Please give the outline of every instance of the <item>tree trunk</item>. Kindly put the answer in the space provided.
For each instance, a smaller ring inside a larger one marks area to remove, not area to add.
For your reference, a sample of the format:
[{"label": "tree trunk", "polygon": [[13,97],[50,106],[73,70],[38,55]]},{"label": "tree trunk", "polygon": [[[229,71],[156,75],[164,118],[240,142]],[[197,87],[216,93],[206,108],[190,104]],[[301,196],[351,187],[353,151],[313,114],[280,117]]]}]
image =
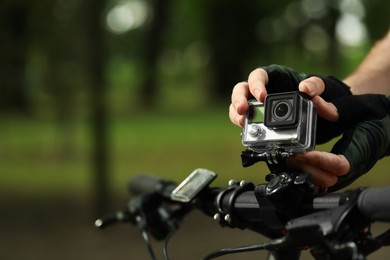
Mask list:
[{"label": "tree trunk", "polygon": [[209,25],[208,30],[208,42],[211,48],[212,54],[213,81],[211,85],[213,86],[212,92],[213,100],[221,102],[225,104],[230,102],[231,89],[238,81],[246,80],[248,72],[243,71],[244,64],[248,63],[251,55],[256,49],[260,48],[256,36],[256,30],[261,11],[256,8],[256,3],[248,1],[241,2],[237,1],[209,1],[208,16]]},{"label": "tree trunk", "polygon": [[107,212],[110,200],[109,195],[108,161],[109,153],[107,123],[107,106],[105,97],[106,95],[106,80],[104,66],[105,68],[106,50],[104,40],[104,34],[101,17],[102,18],[105,5],[105,0],[88,0],[85,2],[86,22],[86,64],[89,81],[89,88],[92,107],[91,116],[92,122],[92,163],[94,178],[95,206],[96,214],[103,214]]},{"label": "tree trunk", "polygon": [[145,42],[143,52],[143,79],[141,83],[140,94],[140,104],[143,109],[152,109],[156,104],[158,92],[158,84],[156,80],[157,76],[157,61],[160,53],[163,46],[163,39],[168,18],[168,13],[170,6],[170,0],[153,0],[153,19],[145,37]]},{"label": "tree trunk", "polygon": [[0,58],[0,109],[4,112],[13,112],[25,114],[29,112],[30,105],[27,93],[26,80],[26,55],[28,47],[27,28],[27,19],[30,7],[30,4],[24,1],[5,1],[0,4]]}]

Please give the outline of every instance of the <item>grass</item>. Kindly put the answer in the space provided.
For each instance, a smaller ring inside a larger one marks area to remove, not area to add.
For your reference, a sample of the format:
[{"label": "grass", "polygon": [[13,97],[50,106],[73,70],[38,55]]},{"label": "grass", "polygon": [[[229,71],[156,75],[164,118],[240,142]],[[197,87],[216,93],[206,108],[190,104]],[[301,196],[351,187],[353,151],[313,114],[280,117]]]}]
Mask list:
[{"label": "grass", "polygon": [[[240,164],[239,154],[242,148],[240,144],[240,129],[230,124],[224,111],[213,111],[206,114],[180,115],[166,115],[146,114],[111,120],[109,127],[109,137],[110,184],[115,191],[124,190],[127,182],[130,177],[141,172],[154,174],[179,181],[195,168],[206,167],[221,173],[221,179],[226,179],[228,175],[240,177],[237,173],[242,170]],[[1,178],[0,185],[3,191],[42,194],[71,191],[89,192],[93,178],[90,162],[91,147],[90,138],[90,127],[86,121],[73,122],[71,125],[49,120],[14,119],[8,118],[2,120],[0,131],[1,144],[0,149]]]},{"label": "grass", "polygon": [[[232,125],[227,117],[227,112],[217,109],[206,113],[177,114],[173,115],[145,114],[134,115],[130,117],[113,119],[109,125],[109,134],[110,145],[109,154],[110,170],[109,174],[110,180],[109,184],[112,190],[119,193],[125,193],[128,180],[134,175],[142,173],[157,175],[161,177],[180,181],[196,168],[207,168],[218,173],[219,176],[214,185],[225,185],[230,178],[251,180],[255,182],[263,182],[265,174],[269,172],[264,164],[260,164],[247,168],[241,167],[240,153],[243,148],[240,141],[240,129]],[[0,136],[1,140],[0,153],[0,164],[1,170],[0,185],[2,192],[10,192],[15,195],[27,193],[33,195],[43,195],[61,193],[89,193],[93,188],[93,176],[90,157],[91,146],[90,139],[90,127],[87,122],[82,120],[69,124],[48,120],[14,119],[9,118],[1,120]],[[386,172],[389,167],[389,161],[384,159],[371,172],[354,185],[365,185],[382,186],[390,182],[390,175]],[[329,150],[329,146],[320,146],[321,150]]]}]

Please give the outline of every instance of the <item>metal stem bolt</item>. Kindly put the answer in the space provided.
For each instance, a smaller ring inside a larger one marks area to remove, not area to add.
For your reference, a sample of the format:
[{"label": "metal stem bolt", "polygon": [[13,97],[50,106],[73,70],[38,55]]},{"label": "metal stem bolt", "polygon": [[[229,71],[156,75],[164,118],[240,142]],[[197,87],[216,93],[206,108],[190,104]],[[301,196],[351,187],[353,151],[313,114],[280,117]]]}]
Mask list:
[{"label": "metal stem bolt", "polygon": [[232,220],[231,216],[232,215],[229,214],[225,215],[224,219],[227,223],[231,224]]}]

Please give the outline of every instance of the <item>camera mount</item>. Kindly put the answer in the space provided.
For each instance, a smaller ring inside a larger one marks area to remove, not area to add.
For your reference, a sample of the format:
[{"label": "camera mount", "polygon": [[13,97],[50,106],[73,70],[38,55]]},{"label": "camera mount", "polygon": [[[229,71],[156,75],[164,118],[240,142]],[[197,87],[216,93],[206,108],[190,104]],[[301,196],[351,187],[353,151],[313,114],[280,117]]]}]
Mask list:
[{"label": "camera mount", "polygon": [[290,154],[281,149],[278,149],[267,151],[260,153],[253,151],[249,149],[247,149],[241,153],[241,158],[243,167],[248,167],[256,163],[261,161],[266,162],[268,166],[273,165],[279,165],[284,164],[284,159],[288,157],[289,157]]}]

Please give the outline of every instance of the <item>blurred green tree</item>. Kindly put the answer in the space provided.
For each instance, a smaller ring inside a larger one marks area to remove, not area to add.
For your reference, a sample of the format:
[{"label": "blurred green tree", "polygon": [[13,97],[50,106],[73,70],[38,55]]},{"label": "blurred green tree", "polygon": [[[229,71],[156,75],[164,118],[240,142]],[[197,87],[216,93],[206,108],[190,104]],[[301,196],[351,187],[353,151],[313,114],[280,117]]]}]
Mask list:
[{"label": "blurred green tree", "polygon": [[257,37],[257,26],[260,20],[265,14],[266,10],[261,7],[257,1],[251,1],[218,0],[216,1],[209,1],[205,4],[207,16],[207,22],[206,26],[207,32],[206,39],[210,47],[212,55],[211,64],[211,68],[213,72],[211,95],[215,101],[221,101],[225,104],[229,102],[230,94],[230,89],[239,81],[245,79],[247,72],[244,70],[245,64],[255,52],[262,48],[262,46]]},{"label": "blurred green tree", "polygon": [[153,16],[150,22],[146,26],[144,33],[145,33],[141,56],[143,61],[142,62],[143,77],[140,84],[139,103],[144,110],[150,110],[155,108],[156,102],[158,99],[158,59],[160,56],[164,47],[164,39],[169,19],[169,13],[171,6],[171,0],[153,0],[149,2],[153,11]]},{"label": "blurred green tree", "polygon": [[371,41],[379,40],[384,34],[388,32],[390,24],[390,15],[389,17],[390,9],[390,2],[381,0],[363,0],[366,11],[365,21],[370,35]]},{"label": "blurred green tree", "polygon": [[110,196],[109,159],[110,151],[108,131],[108,117],[106,91],[107,87],[106,74],[107,46],[106,48],[105,33],[103,19],[105,12],[106,4],[106,0],[84,0],[83,22],[85,31],[85,62],[88,92],[90,97],[91,105],[91,118],[92,154],[91,158],[93,173],[92,179],[93,183],[95,203],[95,214],[104,214],[108,210],[110,203]]},{"label": "blurred green tree", "polygon": [[30,41],[28,34],[28,16],[31,10],[32,6],[31,2],[20,0],[5,0],[0,2],[0,76],[0,111],[15,112],[25,114],[30,112],[30,102],[27,90],[26,66],[27,64],[28,48]]}]

